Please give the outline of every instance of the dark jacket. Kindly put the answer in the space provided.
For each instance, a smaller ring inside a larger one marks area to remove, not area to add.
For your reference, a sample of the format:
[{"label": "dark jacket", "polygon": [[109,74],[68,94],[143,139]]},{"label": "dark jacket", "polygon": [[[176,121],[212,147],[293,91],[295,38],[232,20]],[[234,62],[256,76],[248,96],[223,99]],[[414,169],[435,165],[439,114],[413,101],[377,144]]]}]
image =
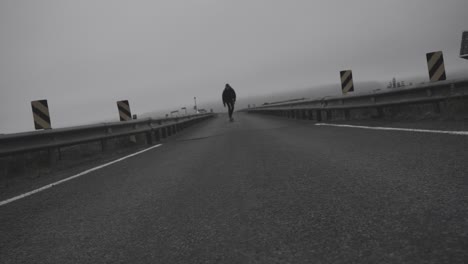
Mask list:
[{"label": "dark jacket", "polygon": [[236,94],[234,90],[231,86],[227,85],[222,94],[223,105],[224,104],[225,106],[225,104],[230,102],[234,103],[236,100]]}]

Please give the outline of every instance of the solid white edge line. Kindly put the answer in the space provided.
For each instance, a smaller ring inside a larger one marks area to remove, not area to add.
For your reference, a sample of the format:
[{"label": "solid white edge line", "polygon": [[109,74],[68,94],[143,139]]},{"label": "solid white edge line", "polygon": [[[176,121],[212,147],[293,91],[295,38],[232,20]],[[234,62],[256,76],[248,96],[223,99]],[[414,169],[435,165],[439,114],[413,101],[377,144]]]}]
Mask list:
[{"label": "solid white edge line", "polygon": [[138,155],[155,148],[162,146],[162,144],[158,144],[158,145],[153,146],[123,157],[118,159],[90,169],[69,177],[50,184],[44,186],[29,192],[16,196],[0,202],[0,206],[2,206],[12,202],[29,196],[34,194],[45,190],[76,178],[80,177],[89,173],[103,168],[113,164],[124,160],[134,156]]},{"label": "solid white edge line", "polygon": [[353,125],[337,124],[318,123],[314,125],[321,126],[331,126],[338,127],[359,128],[363,129],[380,130],[401,131],[409,132],[413,132],[432,133],[444,134],[459,135],[463,135],[467,136],[468,135],[468,131],[451,131],[437,130],[415,129],[403,128],[385,127],[381,127],[359,126]]}]

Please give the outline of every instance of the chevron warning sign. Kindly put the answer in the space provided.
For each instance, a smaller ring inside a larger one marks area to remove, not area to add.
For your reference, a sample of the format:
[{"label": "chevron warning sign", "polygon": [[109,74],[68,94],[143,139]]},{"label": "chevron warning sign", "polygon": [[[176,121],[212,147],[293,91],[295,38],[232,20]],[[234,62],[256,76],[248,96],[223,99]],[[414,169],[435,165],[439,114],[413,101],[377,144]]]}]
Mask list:
[{"label": "chevron warning sign", "polygon": [[120,121],[124,121],[131,120],[132,115],[131,114],[130,108],[128,100],[121,100],[123,101],[118,101],[117,103],[120,119]]},{"label": "chevron warning sign", "polygon": [[349,92],[353,92],[354,90],[354,86],[353,82],[352,71],[350,70],[344,70],[346,71],[341,71],[340,74],[341,79],[342,91],[343,94],[347,94]]},{"label": "chevron warning sign", "polygon": [[427,61],[430,80],[432,82],[446,80],[446,76],[444,62],[443,55],[442,51],[438,51],[436,52],[427,53],[426,55]]},{"label": "chevron warning sign", "polygon": [[461,45],[460,56],[461,58],[468,59],[468,31],[464,31],[462,34],[462,40]]},{"label": "chevron warning sign", "polygon": [[35,101],[31,101],[32,110],[33,114],[34,124],[36,130],[43,129],[51,129],[51,124],[50,117],[47,100],[37,100]]}]

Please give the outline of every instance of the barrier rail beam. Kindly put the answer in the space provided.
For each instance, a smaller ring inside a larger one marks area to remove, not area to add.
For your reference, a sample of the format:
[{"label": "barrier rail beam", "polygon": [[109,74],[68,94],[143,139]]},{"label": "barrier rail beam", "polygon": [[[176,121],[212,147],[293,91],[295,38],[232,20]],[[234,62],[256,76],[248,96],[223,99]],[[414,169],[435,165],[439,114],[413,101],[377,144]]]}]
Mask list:
[{"label": "barrier rail beam", "polygon": [[160,129],[170,128],[178,124],[203,120],[214,116],[214,114],[199,114],[178,118],[164,119],[164,123],[159,124],[161,120],[155,119],[132,120],[125,122],[105,123],[101,124],[58,129],[37,131],[13,134],[9,134],[0,136],[0,157],[23,153],[57,148],[104,140],[121,137],[146,133],[149,132],[153,133]]}]

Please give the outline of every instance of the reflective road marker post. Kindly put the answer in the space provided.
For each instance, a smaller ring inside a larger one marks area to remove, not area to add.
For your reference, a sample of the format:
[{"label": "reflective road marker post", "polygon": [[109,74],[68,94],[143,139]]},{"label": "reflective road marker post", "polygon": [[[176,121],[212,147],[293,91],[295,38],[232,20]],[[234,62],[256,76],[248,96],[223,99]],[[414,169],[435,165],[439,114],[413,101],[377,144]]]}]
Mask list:
[{"label": "reflective road marker post", "polygon": [[462,35],[461,49],[460,52],[460,58],[468,59],[468,31],[464,31]]},{"label": "reflective road marker post", "polygon": [[[31,101],[32,111],[33,112],[34,124],[36,130],[45,129],[51,129],[51,124],[48,103],[46,99],[42,100]],[[48,153],[48,157],[49,165],[50,166],[52,167],[56,162],[56,157],[57,149],[59,154],[60,154],[60,152],[58,148],[52,147],[47,149]]]},{"label": "reflective road marker post", "polygon": [[123,101],[118,101],[117,104],[119,113],[120,121],[126,121],[131,120],[132,115],[131,114],[130,108],[128,100],[121,100]]},{"label": "reflective road marker post", "polygon": [[31,101],[32,110],[33,114],[34,124],[36,130],[43,129],[51,129],[51,124],[49,111],[48,104],[47,100],[38,100],[34,101]]},{"label": "reflective road marker post", "polygon": [[428,53],[426,55],[428,68],[430,81],[433,82],[441,81],[446,80],[446,76],[444,62],[443,55],[442,51],[436,51],[438,52],[434,52]]},{"label": "reflective road marker post", "polygon": [[352,72],[351,70],[346,70],[340,72],[341,81],[342,91],[343,94],[347,94],[349,92],[354,92],[354,88]]},{"label": "reflective road marker post", "polygon": [[[117,101],[117,104],[119,113],[120,121],[128,121],[132,119],[132,116],[128,100],[120,100],[122,101]],[[133,135],[129,138],[131,142],[136,143],[136,137]]]}]

